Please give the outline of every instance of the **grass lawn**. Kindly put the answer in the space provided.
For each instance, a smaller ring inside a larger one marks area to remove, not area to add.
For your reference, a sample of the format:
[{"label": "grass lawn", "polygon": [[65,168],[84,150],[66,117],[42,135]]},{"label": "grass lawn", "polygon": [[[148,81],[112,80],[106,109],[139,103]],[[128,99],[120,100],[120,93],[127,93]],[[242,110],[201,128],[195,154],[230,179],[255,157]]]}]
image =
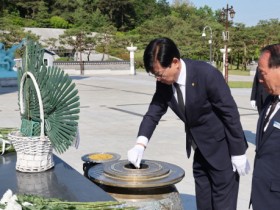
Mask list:
[{"label": "grass lawn", "polygon": [[[253,81],[229,81],[228,85],[229,85],[230,88],[252,88]],[[229,70],[228,73],[230,75],[235,75],[246,76],[250,76],[250,72],[248,69],[247,71],[243,70]]]},{"label": "grass lawn", "polygon": [[[230,88],[252,88],[253,81],[229,81],[228,84]],[[249,76],[250,74],[250,72],[249,71],[233,70],[229,70],[229,75],[236,75]],[[145,72],[145,70],[143,69],[137,69],[138,72]]]},{"label": "grass lawn", "polygon": [[[229,81],[228,84],[230,88],[252,88],[252,85],[253,81]],[[248,70],[235,70],[229,69],[228,72],[229,75],[237,75],[246,76],[250,76],[250,71]],[[139,59],[142,59],[143,53],[143,51],[136,53],[135,56],[136,57]],[[138,69],[137,67],[137,71],[140,72],[145,72],[145,70],[143,69]],[[230,69],[230,67],[235,68],[235,66],[229,66]],[[221,69],[218,70],[222,71]]]},{"label": "grass lawn", "polygon": [[230,88],[252,88],[252,86],[253,82],[243,81],[229,81],[228,84]]},{"label": "grass lawn", "polygon": [[229,70],[228,73],[230,75],[237,75],[246,76],[250,76],[250,72],[248,69],[247,71],[243,70]]}]

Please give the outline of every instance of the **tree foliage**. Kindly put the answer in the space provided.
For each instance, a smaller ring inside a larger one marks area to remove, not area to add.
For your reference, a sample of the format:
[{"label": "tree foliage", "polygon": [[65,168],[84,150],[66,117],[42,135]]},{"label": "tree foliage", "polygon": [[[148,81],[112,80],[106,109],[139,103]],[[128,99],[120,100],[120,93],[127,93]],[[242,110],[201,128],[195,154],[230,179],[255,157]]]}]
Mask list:
[{"label": "tree foliage", "polygon": [[[90,36],[83,36],[84,44],[79,47],[74,43],[68,43],[73,45],[74,50],[80,50],[96,48],[102,53],[109,53],[119,57],[127,57],[123,54],[128,53],[125,47],[132,43],[137,46],[139,50],[143,50],[147,43],[152,39],[157,37],[166,36],[175,40],[179,47],[182,55],[196,59],[209,60],[209,46],[208,42],[210,31],[206,31],[206,40],[201,38],[202,31],[205,26],[211,27],[212,31],[212,51],[213,59],[219,63],[222,59],[222,55],[219,50],[224,47],[224,42],[222,38],[222,32],[225,31],[225,24],[221,18],[220,14],[221,10],[214,11],[208,6],[197,8],[188,0],[174,0],[172,5],[168,4],[167,0],[115,0],[113,1],[103,0],[16,0],[10,1],[6,0],[2,0],[0,7],[0,29],[4,35],[0,37],[0,42],[9,43],[15,42],[20,40],[26,35],[21,28],[24,27],[47,27],[60,28],[78,31],[85,35],[89,32],[98,32],[99,34],[95,40],[91,40]],[[280,42],[280,21],[276,19],[262,20],[255,26],[247,27],[242,23],[237,23],[229,22],[229,27],[230,39],[227,43],[228,47],[233,49],[229,55],[229,62],[236,65],[238,69],[246,69],[249,62],[258,58],[260,49],[266,45]],[[13,36],[10,32],[7,37],[7,31],[13,31]],[[65,34],[64,40],[70,34]],[[90,47],[89,40],[93,42]]]},{"label": "tree foliage", "polygon": [[67,28],[69,27],[69,23],[61,17],[57,16],[52,16],[50,19],[50,26],[53,28],[61,28],[65,29],[63,28]]}]

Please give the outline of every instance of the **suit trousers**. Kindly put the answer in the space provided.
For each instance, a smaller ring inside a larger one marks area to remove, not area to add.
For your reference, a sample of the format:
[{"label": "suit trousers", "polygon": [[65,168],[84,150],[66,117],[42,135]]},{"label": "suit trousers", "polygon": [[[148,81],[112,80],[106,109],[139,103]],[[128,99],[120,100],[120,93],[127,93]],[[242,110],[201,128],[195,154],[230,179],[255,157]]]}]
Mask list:
[{"label": "suit trousers", "polygon": [[236,210],[237,206],[237,202],[239,183],[239,176],[237,172],[233,172],[232,165],[230,162],[229,165],[226,169],[222,170],[217,170],[210,165],[205,159],[197,147],[194,156],[193,169],[193,173],[195,181],[196,199],[197,206],[197,210]]}]

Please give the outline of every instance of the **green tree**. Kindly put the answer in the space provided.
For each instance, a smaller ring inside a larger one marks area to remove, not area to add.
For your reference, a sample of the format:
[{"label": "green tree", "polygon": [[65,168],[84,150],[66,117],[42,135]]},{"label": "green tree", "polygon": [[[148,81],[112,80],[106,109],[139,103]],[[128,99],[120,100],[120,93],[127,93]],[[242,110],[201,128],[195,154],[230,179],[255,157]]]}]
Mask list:
[{"label": "green tree", "polygon": [[97,34],[96,39],[97,40],[96,42],[97,44],[96,49],[103,54],[102,58],[101,60],[103,61],[105,57],[105,54],[109,54],[110,48],[109,50],[110,44],[114,41],[114,37],[116,32],[116,28],[112,26],[106,26],[108,27],[104,27],[99,31],[102,33]]},{"label": "green tree", "polygon": [[181,3],[175,2],[174,3],[172,7],[172,15],[175,16],[184,20],[186,20],[192,16],[195,12],[196,8],[194,7],[193,6],[193,5],[188,2]]},{"label": "green tree", "polygon": [[39,11],[40,11],[39,7],[41,6],[40,1],[36,0],[14,0],[15,5],[20,13],[20,16],[26,18],[34,19]]},{"label": "green tree", "polygon": [[99,32],[103,27],[107,27],[112,26],[114,25],[110,22],[108,17],[102,14],[100,10],[98,9],[96,9],[96,11],[90,14],[90,20],[89,24],[92,31],[94,31]]},{"label": "green tree", "polygon": [[46,43],[46,44],[47,45],[42,47],[48,48],[48,49],[53,51],[54,50],[58,47],[56,47],[57,45],[58,39],[54,38],[50,38],[46,40],[43,41]]},{"label": "green tree", "polygon": [[37,10],[34,15],[34,19],[35,19],[37,24],[36,25],[37,27],[41,27],[46,28],[50,27],[50,16],[48,12],[48,10],[47,3],[42,0],[37,3],[38,4],[37,6]]},{"label": "green tree", "polygon": [[14,11],[14,4],[9,0],[2,0],[0,4],[0,16],[4,16],[4,12],[7,11],[11,12]]},{"label": "green tree", "polygon": [[61,17],[59,16],[52,16],[50,19],[50,26],[53,28],[61,28],[65,29],[69,27],[69,23]]},{"label": "green tree", "polygon": [[55,16],[59,16],[63,18],[65,20],[70,24],[74,24],[75,22],[75,18],[73,17],[74,11],[82,6],[81,3],[81,1],[77,0],[56,0],[52,6],[52,15]]},{"label": "green tree", "polygon": [[99,0],[98,5],[98,9],[103,13],[101,14],[106,14],[109,18],[109,19],[118,30],[122,31],[126,31],[132,29],[135,25],[135,13],[134,8],[132,4],[132,0],[116,0],[112,1],[104,0]]},{"label": "green tree", "polygon": [[36,41],[40,38],[39,37],[29,32],[25,32],[23,28],[18,25],[21,24],[21,20],[18,16],[8,15],[6,9],[4,12],[5,15],[2,17],[0,17],[0,42],[4,43],[4,44],[6,48],[10,48],[13,44],[21,42],[24,38],[29,37]]},{"label": "green tree", "polygon": [[164,0],[158,0],[160,1],[152,0],[141,0],[143,1],[134,0],[133,3],[134,8],[135,12],[135,27],[137,27],[139,26],[147,20],[150,20],[156,17],[162,17],[167,16],[171,14],[171,9],[168,3]]},{"label": "green tree", "polygon": [[84,68],[83,64],[82,53],[86,50],[88,50],[88,42],[90,42],[93,40],[87,38],[93,35],[92,34],[87,28],[81,28],[83,27],[79,28],[74,28],[65,30],[63,34],[59,36],[59,40],[61,44],[72,47],[74,52],[78,55],[76,59],[80,61],[80,67],[81,75],[85,74],[84,73]]}]

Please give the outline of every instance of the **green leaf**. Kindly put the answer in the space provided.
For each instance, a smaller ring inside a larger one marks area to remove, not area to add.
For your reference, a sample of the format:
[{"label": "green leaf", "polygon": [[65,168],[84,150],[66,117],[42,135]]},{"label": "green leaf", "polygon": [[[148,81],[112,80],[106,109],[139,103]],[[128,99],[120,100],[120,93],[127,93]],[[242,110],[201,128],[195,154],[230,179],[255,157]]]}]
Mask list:
[{"label": "green leaf", "polygon": [[[72,143],[76,137],[78,130],[78,124],[80,109],[80,105],[78,91],[68,74],[65,74],[63,70],[57,67],[47,67],[44,65],[43,58],[44,50],[39,44],[32,41],[33,40],[28,40],[26,46],[25,53],[23,59],[23,68],[19,70],[18,75],[20,79],[26,71],[32,73],[39,87],[42,99],[44,114],[44,119],[45,124],[44,131],[49,138],[55,150],[61,153],[65,151]],[[28,121],[41,122],[38,96],[32,80],[27,76],[23,89],[24,97],[24,112],[21,117]],[[33,130],[32,135],[35,136],[40,134],[40,126],[38,126]]]}]

